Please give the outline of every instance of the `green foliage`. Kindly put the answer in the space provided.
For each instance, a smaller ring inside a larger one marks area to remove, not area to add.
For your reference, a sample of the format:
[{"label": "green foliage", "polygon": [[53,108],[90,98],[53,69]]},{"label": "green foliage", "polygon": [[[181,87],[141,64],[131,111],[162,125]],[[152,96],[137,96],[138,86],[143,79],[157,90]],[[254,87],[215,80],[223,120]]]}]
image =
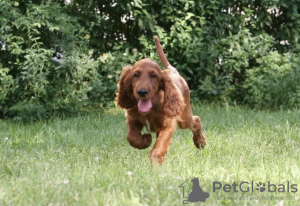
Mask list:
[{"label": "green foliage", "polygon": [[[241,2],[231,1],[174,1],[164,2],[156,0],[149,2],[137,0],[135,1],[117,1],[113,3],[106,1],[96,3],[76,1],[81,6],[95,8],[100,11],[101,20],[103,27],[91,30],[94,36],[105,35],[102,43],[110,46],[97,46],[105,51],[111,51],[113,56],[118,56],[126,50],[137,50],[140,55],[131,55],[123,62],[127,63],[133,58],[138,56],[139,58],[148,57],[158,61],[152,36],[158,35],[161,40],[169,60],[181,73],[188,81],[194,99],[218,100],[223,99],[230,102],[245,103],[244,89],[243,85],[247,77],[247,71],[260,66],[261,62],[256,60],[275,50],[281,54],[288,51],[295,54],[299,52],[299,22],[297,18],[299,14],[297,1],[245,1]],[[93,19],[95,14],[85,14],[84,18]],[[115,10],[108,10],[111,6]],[[293,103],[293,107],[299,105]],[[120,12],[118,16],[114,13]],[[288,8],[293,8],[291,12]],[[111,29],[115,33],[109,32]],[[106,15],[110,17],[105,19]]]},{"label": "green foliage", "polygon": [[271,52],[266,56],[262,57],[257,60],[259,62],[260,66],[247,71],[247,78],[243,86],[245,89],[245,101],[249,104],[256,107],[261,108],[270,108],[274,109],[283,108],[292,108],[298,106],[300,102],[300,69],[299,65],[300,61],[298,56],[293,57],[289,54],[282,55],[277,52]]},{"label": "green foliage", "polygon": [[[193,75],[191,85],[196,89],[193,91],[194,96],[200,96],[204,94],[205,98],[213,99],[217,97],[224,98],[231,98],[236,101],[240,101],[239,87],[245,78],[245,73],[256,61],[256,59],[267,54],[272,44],[272,39],[268,34],[263,34],[253,37],[249,30],[245,29],[240,31],[234,35],[232,34],[226,37],[211,43],[209,51],[211,60],[213,61],[212,64],[206,63],[209,67],[195,65],[194,69],[196,70]],[[198,56],[198,59],[194,60],[195,64],[198,62],[205,62],[205,54],[201,52]],[[191,56],[197,54],[197,45],[195,44],[190,52]],[[205,70],[202,68],[205,67]]]},{"label": "green foliage", "polygon": [[12,76],[7,73],[9,73],[9,69],[7,68],[3,68],[1,64],[0,65],[0,98],[0,103],[1,105],[4,104],[5,100],[7,97],[7,96],[11,91],[14,87],[14,83],[13,78]]},{"label": "green foliage", "polygon": [[[296,56],[299,56],[300,48],[299,43],[300,21],[299,6],[297,0],[288,1],[282,0],[254,1],[181,0],[175,1],[115,0],[91,1],[75,0],[68,3],[62,0],[51,1],[37,0],[23,0],[18,2],[11,0],[0,0],[0,46],[5,49],[0,50],[1,63],[0,68],[0,116],[13,117],[17,119],[31,118],[39,119],[58,112],[71,113],[96,105],[107,106],[114,99],[121,68],[125,65],[146,57],[159,61],[153,40],[153,35],[158,35],[169,60],[187,80],[191,90],[192,97],[197,100],[223,101],[241,104],[246,103],[256,107],[286,108],[299,107],[299,88],[290,90],[287,100],[279,100],[272,103],[262,103],[258,94],[270,100],[274,97],[267,97],[266,92],[275,88],[272,77],[264,83],[253,79],[264,75],[271,64],[266,63],[267,59],[282,69],[286,67],[288,71],[273,74],[274,78],[281,79],[284,89],[286,84],[297,85],[296,79],[286,77],[297,72]],[[251,84],[266,90],[253,91],[250,88]],[[62,58],[57,61],[52,58],[62,53]],[[293,59],[285,62],[287,52]],[[275,58],[273,54],[278,54],[281,58]]]},{"label": "green foliage", "polygon": [[[13,117],[16,119],[40,119],[56,112],[77,112],[79,108],[90,103],[88,94],[93,88],[92,84],[103,79],[97,69],[98,63],[92,60],[87,51],[87,41],[85,38],[86,32],[80,26],[75,18],[66,14],[66,8],[57,3],[49,2],[40,5],[32,4],[26,4],[24,9],[16,2],[5,1],[1,3],[1,13],[7,13],[8,16],[1,15],[0,22],[1,22],[0,33],[1,39],[5,44],[6,49],[0,51],[2,64],[1,69],[1,77],[0,115]],[[63,53],[63,59],[56,61],[53,58],[58,51]]]}]

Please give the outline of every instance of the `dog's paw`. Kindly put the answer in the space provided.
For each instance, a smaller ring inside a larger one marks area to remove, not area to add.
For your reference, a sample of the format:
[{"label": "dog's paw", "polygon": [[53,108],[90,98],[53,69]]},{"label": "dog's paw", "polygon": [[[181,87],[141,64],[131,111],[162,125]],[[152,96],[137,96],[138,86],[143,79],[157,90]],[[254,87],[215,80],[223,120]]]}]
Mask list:
[{"label": "dog's paw", "polygon": [[205,145],[206,147],[207,142],[206,137],[203,135],[201,135],[197,136],[199,135],[193,137],[194,145],[199,149],[204,149]]},{"label": "dog's paw", "polygon": [[145,147],[143,148],[146,148],[150,146],[152,142],[152,138],[151,134],[143,134],[142,136],[144,145]]}]

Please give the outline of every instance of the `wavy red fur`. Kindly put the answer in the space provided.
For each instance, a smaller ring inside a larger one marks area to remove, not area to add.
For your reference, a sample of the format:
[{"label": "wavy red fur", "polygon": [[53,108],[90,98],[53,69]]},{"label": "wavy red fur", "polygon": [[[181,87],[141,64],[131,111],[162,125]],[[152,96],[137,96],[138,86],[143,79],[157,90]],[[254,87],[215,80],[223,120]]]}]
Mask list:
[{"label": "wavy red fur", "polygon": [[[174,67],[169,67],[170,65],[162,49],[158,38],[155,36],[155,42],[157,47],[157,51],[165,68],[173,68],[171,69],[161,70],[157,63],[149,59],[143,59],[137,62],[132,66],[127,66],[123,68],[119,83],[119,87],[117,95],[117,104],[122,108],[126,109],[126,113],[127,133],[126,137],[131,146],[140,149],[148,148],[152,142],[152,137],[150,133],[142,134],[143,126],[149,131],[156,133],[156,141],[154,146],[150,153],[150,157],[151,161],[156,161],[162,163],[171,141],[172,134],[175,130],[177,125],[182,129],[189,128],[193,133],[193,139],[194,143],[197,148],[206,146],[206,138],[202,133],[201,123],[198,116],[193,116],[190,104],[190,92],[186,81],[182,78]],[[140,111],[137,105],[139,101],[147,102],[151,101],[151,109],[146,111]],[[142,96],[139,91],[144,91]]]}]

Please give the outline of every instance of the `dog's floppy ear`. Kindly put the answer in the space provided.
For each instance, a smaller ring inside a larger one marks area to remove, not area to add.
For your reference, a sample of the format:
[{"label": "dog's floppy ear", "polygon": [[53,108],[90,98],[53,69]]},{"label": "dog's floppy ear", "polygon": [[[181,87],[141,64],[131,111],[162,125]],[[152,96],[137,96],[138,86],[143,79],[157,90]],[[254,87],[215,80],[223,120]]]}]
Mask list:
[{"label": "dog's floppy ear", "polygon": [[169,117],[174,117],[181,113],[184,109],[185,105],[183,97],[179,89],[174,83],[170,77],[169,75],[169,71],[167,70],[165,70],[163,74],[164,96],[163,111],[164,115],[168,116]]},{"label": "dog's floppy ear", "polygon": [[132,79],[132,78],[130,75],[132,68],[132,66],[130,65],[126,65],[128,66],[123,67],[118,86],[119,86],[117,96],[117,105],[124,109],[129,109],[133,108],[136,104],[136,102],[133,96]]}]

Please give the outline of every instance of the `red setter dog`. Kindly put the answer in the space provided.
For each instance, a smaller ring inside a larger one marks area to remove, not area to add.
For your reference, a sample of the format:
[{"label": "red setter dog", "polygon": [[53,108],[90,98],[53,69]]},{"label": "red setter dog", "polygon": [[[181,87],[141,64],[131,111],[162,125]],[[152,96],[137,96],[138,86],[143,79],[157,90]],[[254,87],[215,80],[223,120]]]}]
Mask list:
[{"label": "red setter dog", "polygon": [[150,132],[156,132],[156,141],[154,146],[150,153],[151,160],[162,162],[170,144],[172,135],[177,125],[182,129],[189,128],[193,133],[193,139],[194,143],[197,148],[206,146],[206,138],[202,133],[200,120],[198,116],[193,116],[190,104],[190,93],[189,88],[186,82],[180,75],[176,69],[170,65],[161,47],[159,40],[155,36],[155,42],[158,54],[166,70],[161,70],[157,63],[149,59],[143,59],[135,63],[134,66],[127,66],[123,68],[119,83],[119,88],[117,96],[117,104],[122,108],[127,110],[126,114],[127,122],[127,139],[131,146],[140,149],[148,148],[151,144],[152,140],[151,134],[142,134],[141,132],[144,126]]}]

